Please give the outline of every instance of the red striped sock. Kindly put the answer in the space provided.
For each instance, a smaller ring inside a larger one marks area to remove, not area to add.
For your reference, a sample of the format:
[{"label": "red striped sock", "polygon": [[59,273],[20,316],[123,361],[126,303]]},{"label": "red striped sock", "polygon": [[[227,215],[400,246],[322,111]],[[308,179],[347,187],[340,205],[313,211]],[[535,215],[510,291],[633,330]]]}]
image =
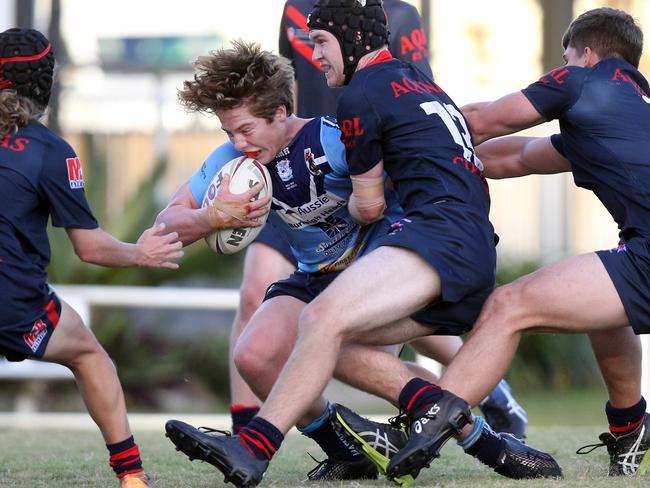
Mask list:
[{"label": "red striped sock", "polygon": [[118,478],[121,478],[128,474],[132,474],[142,471],[142,463],[138,446],[134,441],[134,437],[132,436],[127,439],[118,443],[107,445],[110,455],[109,463]]},{"label": "red striped sock", "polygon": [[262,460],[270,460],[280,446],[284,438],[283,434],[272,424],[260,417],[255,417],[248,425],[242,428],[238,435],[240,441],[255,458]]}]

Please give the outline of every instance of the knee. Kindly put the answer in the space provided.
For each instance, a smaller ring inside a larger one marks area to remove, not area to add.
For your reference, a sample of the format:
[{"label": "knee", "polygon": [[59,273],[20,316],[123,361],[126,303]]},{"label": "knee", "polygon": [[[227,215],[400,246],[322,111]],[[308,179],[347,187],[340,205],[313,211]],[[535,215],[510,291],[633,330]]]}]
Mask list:
[{"label": "knee", "polygon": [[484,305],[481,313],[475,327],[476,330],[483,330],[496,328],[502,331],[516,332],[527,328],[527,321],[525,301],[525,285],[515,283],[501,286],[495,289],[489,297]]},{"label": "knee", "polygon": [[263,375],[270,365],[269,363],[273,360],[270,347],[257,335],[247,335],[241,337],[237,343],[233,352],[233,361],[235,366],[242,377],[247,380],[251,378],[255,378]]}]

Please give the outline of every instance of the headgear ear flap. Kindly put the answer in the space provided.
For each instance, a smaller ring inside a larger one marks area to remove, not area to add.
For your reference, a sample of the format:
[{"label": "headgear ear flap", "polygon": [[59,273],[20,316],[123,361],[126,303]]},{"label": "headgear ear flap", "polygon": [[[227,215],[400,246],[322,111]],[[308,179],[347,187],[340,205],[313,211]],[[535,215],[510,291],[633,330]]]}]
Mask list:
[{"label": "headgear ear flap", "polygon": [[344,84],[348,84],[361,58],[366,54],[388,44],[389,35],[386,17],[381,0],[318,0],[308,20],[308,26],[310,30],[326,30],[336,37],[340,45],[343,58],[345,79]]},{"label": "headgear ear flap", "polygon": [[45,36],[38,31],[31,29],[23,29],[13,28],[0,33],[0,89],[10,88],[16,90],[18,94],[31,99],[41,106],[46,107],[50,98],[55,60],[50,43]]}]

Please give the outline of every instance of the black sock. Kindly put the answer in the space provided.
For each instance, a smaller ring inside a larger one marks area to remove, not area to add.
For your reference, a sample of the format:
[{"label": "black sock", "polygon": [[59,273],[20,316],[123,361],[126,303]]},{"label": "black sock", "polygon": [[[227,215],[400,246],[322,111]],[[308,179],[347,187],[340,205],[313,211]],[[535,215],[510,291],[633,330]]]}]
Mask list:
[{"label": "black sock", "polygon": [[495,433],[489,426],[481,421],[479,425],[478,421],[475,428],[480,428],[481,430],[480,434],[474,443],[465,449],[465,452],[477,459],[488,466],[493,468],[497,466],[498,458],[502,450],[502,445],[503,441],[499,434]]},{"label": "black sock", "polygon": [[142,464],[138,445],[134,441],[134,437],[130,436],[126,440],[106,446],[109,451],[110,457],[109,463],[116,475],[120,478],[124,477],[125,475],[142,471]]},{"label": "black sock", "polygon": [[637,428],[643,421],[645,417],[646,407],[646,402],[643,396],[637,404],[627,408],[614,408],[608,400],[605,410],[609,425],[610,432],[615,435],[622,435],[630,432]]},{"label": "black sock", "polygon": [[271,423],[260,417],[256,417],[240,430],[238,436],[240,441],[255,458],[262,460],[270,460],[280,446],[284,438],[283,434]]},{"label": "black sock", "polygon": [[319,423],[320,418],[312,422],[319,425],[311,430],[307,430],[310,426],[304,428],[299,430],[306,436],[312,439],[318,444],[328,457],[332,459],[354,461],[361,460],[363,456],[345,437],[341,436],[335,431],[329,418],[331,413],[329,403],[328,407],[323,414],[323,416],[327,415],[325,420]]},{"label": "black sock", "polygon": [[234,404],[230,406],[230,410],[232,421],[232,430],[234,434],[238,434],[240,430],[250,422],[255,416],[259,411],[260,407],[256,405],[251,406],[237,405]]},{"label": "black sock", "polygon": [[411,419],[415,414],[428,408],[442,397],[442,391],[440,387],[420,378],[412,378],[404,387],[400,393],[399,398],[399,405]]}]

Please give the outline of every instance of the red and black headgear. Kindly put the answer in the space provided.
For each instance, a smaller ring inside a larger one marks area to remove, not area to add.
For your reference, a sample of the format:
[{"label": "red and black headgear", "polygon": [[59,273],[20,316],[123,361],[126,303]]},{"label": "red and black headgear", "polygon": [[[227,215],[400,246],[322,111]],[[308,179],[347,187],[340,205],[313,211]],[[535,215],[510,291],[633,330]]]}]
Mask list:
[{"label": "red and black headgear", "polygon": [[37,30],[13,28],[0,33],[0,89],[15,89],[18,94],[29,98],[42,107],[46,107],[49,101],[51,90],[55,60],[51,45],[47,38]]},{"label": "red and black headgear", "polygon": [[363,56],[388,44],[389,35],[386,16],[381,0],[318,0],[315,5],[308,19],[308,26],[310,30],[325,30],[334,35],[340,44],[344,64],[345,84],[348,84],[360,60]]}]

